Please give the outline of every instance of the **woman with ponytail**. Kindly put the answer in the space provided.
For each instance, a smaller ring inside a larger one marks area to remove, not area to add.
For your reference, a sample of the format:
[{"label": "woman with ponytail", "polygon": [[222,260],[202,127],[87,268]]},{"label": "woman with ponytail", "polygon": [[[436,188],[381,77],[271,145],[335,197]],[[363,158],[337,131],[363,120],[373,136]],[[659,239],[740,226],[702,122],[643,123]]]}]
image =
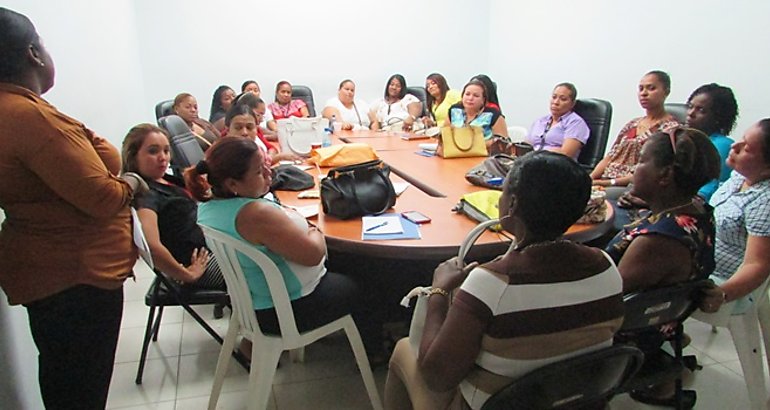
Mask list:
[{"label": "woman with ponytail", "polygon": [[[350,277],[326,271],[325,264],[327,250],[323,233],[293,209],[285,208],[263,196],[270,190],[271,174],[269,163],[265,161],[264,153],[253,140],[244,138],[224,138],[219,140],[206,152],[205,159],[185,172],[186,183],[195,198],[202,202],[198,212],[198,223],[221,231],[260,250],[273,260],[284,278],[299,331],[303,332],[331,322],[347,314],[352,314],[374,366],[377,361],[383,362],[381,348],[377,336],[380,329],[369,318],[357,287]],[[261,330],[269,334],[276,334],[280,331],[270,292],[261,269],[251,261],[242,260],[242,265],[251,293],[255,310]]]}]

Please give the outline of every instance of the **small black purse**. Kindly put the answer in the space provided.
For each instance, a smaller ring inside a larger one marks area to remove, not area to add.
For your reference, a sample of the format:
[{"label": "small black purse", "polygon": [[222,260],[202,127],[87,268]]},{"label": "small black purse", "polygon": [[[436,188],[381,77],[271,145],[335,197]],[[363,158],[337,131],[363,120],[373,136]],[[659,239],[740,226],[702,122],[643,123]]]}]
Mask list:
[{"label": "small black purse", "polygon": [[377,214],[385,212],[395,204],[396,196],[393,186],[389,178],[390,168],[380,160],[374,160],[366,162],[331,169],[320,183],[320,196],[324,213],[343,220],[370,214]]}]

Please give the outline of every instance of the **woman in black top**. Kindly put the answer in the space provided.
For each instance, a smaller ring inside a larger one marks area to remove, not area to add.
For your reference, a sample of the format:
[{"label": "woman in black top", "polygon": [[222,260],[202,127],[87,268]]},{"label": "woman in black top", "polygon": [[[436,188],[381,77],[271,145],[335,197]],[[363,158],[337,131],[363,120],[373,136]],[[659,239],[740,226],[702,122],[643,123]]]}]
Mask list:
[{"label": "woman in black top", "polygon": [[124,139],[122,151],[123,163],[123,171],[135,172],[142,176],[150,187],[149,192],[135,199],[135,206],[145,234],[155,266],[170,277],[180,282],[198,287],[212,289],[224,289],[225,285],[219,267],[206,248],[204,235],[197,224],[197,203],[183,187],[165,173],[170,159],[170,148],[167,136],[163,130],[151,124],[141,124],[132,128]]}]

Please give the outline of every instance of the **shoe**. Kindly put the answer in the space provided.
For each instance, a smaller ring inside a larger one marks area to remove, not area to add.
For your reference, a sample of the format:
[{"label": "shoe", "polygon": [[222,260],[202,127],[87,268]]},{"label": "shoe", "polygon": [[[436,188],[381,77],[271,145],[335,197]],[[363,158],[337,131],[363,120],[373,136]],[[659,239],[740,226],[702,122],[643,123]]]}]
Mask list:
[{"label": "shoe", "polygon": [[[675,396],[664,398],[649,395],[647,390],[635,390],[629,393],[629,396],[636,401],[643,403],[652,405],[676,408],[676,403]],[[692,390],[682,390],[682,409],[692,409],[696,403],[697,397],[696,392]]]}]

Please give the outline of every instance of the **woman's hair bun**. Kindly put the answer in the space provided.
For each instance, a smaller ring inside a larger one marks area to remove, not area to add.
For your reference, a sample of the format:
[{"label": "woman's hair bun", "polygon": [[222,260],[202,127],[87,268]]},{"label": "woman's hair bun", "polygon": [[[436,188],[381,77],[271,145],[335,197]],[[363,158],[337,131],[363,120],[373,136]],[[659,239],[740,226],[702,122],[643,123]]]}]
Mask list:
[{"label": "woman's hair bun", "polygon": [[209,170],[208,165],[204,159],[201,159],[197,164],[195,168],[195,171],[200,175],[208,174]]}]

